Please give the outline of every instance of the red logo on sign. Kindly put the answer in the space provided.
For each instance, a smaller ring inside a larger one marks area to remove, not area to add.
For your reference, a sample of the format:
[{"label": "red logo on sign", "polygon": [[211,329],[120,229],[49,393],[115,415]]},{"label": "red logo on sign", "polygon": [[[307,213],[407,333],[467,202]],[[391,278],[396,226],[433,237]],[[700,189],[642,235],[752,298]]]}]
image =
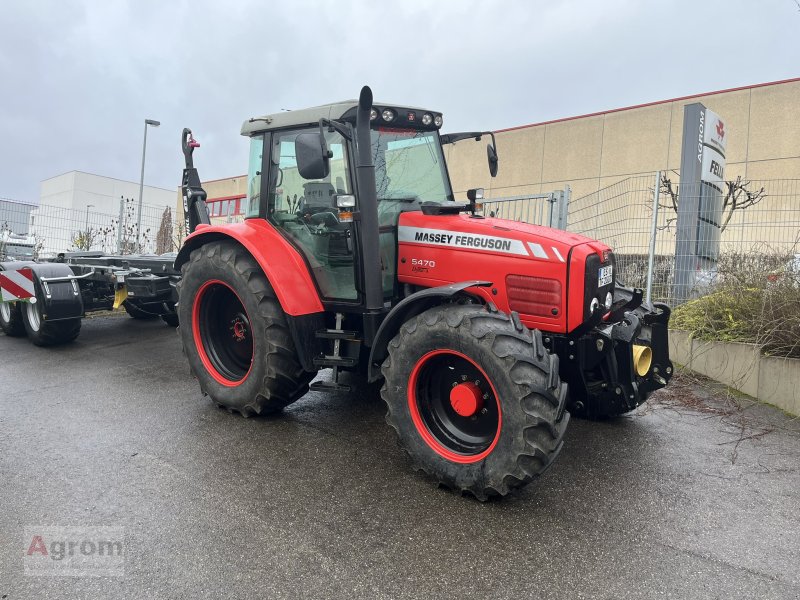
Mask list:
[{"label": "red logo on sign", "polygon": [[724,129],[724,125],[722,121],[720,119],[717,124],[716,129],[718,135],[721,139],[724,138],[725,133]]}]

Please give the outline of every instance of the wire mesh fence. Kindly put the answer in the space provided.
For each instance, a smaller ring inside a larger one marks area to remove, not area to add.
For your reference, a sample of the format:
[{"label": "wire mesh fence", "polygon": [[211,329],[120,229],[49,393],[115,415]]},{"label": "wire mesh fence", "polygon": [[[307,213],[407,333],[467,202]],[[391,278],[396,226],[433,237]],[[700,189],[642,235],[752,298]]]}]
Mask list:
[{"label": "wire mesh fence", "polygon": [[84,209],[77,209],[46,205],[33,205],[9,201],[0,201],[0,259],[4,260],[9,258],[24,259],[53,257],[62,252],[81,251],[100,251],[107,254],[160,254],[178,250],[182,237],[182,224],[176,221],[171,207],[142,205],[140,214],[137,200],[120,198],[117,206],[112,210],[97,210],[91,206]]},{"label": "wire mesh fence", "polygon": [[755,277],[765,282],[791,275],[800,239],[800,180],[738,180],[726,182],[720,190],[703,183],[698,186],[673,183],[667,175],[657,174],[632,177],[572,201],[569,206],[568,230],[604,241],[614,248],[617,259],[618,279],[627,285],[647,289],[650,299],[674,305],[708,294],[725,281]]},{"label": "wire mesh fence", "polygon": [[501,218],[535,224],[549,226],[552,221],[553,213],[557,210],[558,192],[545,194],[524,195],[487,199],[483,200],[483,210],[484,214]]}]

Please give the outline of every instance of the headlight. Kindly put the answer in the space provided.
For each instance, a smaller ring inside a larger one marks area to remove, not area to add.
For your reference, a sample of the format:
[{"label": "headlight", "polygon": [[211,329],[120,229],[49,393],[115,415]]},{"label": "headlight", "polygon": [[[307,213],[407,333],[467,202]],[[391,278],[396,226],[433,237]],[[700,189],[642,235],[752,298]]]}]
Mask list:
[{"label": "headlight", "polygon": [[384,121],[389,122],[393,121],[395,117],[395,112],[389,109],[384,109],[382,113],[382,117]]},{"label": "headlight", "polygon": [[433,117],[430,113],[426,113],[422,115],[421,121],[424,126],[429,126],[433,121]]},{"label": "headlight", "polygon": [[378,113],[376,109],[375,108],[371,108],[370,113],[370,120],[373,121],[378,118]]},{"label": "headlight", "polygon": [[437,128],[442,126],[443,122],[443,119],[441,115],[437,115],[434,119],[434,123]]},{"label": "headlight", "polygon": [[605,307],[606,309],[610,309],[612,305],[613,301],[613,296],[611,292],[608,292],[605,299]]},{"label": "headlight", "polygon": [[600,304],[599,300],[596,298],[592,298],[592,299],[589,306],[589,314],[591,315],[598,308],[599,308]]}]

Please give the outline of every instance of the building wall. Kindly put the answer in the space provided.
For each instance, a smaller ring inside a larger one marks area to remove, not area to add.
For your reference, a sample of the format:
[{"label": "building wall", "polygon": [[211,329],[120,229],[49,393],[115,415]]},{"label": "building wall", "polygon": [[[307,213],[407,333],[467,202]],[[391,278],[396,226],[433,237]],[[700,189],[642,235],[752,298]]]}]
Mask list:
[{"label": "building wall", "polygon": [[[138,205],[139,191],[139,183],[121,180],[77,171],[73,171],[42,181],[40,189],[40,205],[52,207],[84,211],[91,205],[93,212],[112,214],[119,214],[120,198],[131,199]],[[165,208],[174,206],[174,191],[145,185],[142,192],[143,206]]]},{"label": "building wall", "polygon": [[17,234],[27,235],[29,231],[31,212],[37,208],[32,204],[0,199],[0,232],[7,231]]},{"label": "building wall", "polygon": [[[207,181],[201,183],[207,195],[207,202],[211,211],[214,204],[229,201],[238,202],[240,209],[239,213],[211,217],[212,224],[219,224],[242,220],[241,207],[243,207],[243,200],[247,195],[247,174],[234,177]],[[175,207],[175,213],[179,223],[183,222],[184,215],[183,202],[180,187],[175,195],[171,196]]]},{"label": "building wall", "polygon": [[450,173],[457,196],[462,198],[469,187],[484,187],[489,198],[548,192],[569,185],[575,198],[588,194],[628,177],[662,170],[677,171],[680,166],[683,106],[699,101],[724,119],[729,138],[725,178],[732,181],[739,175],[752,180],[800,178],[800,121],[795,116],[800,113],[800,79],[796,79],[663,101],[642,106],[614,110],[578,117],[517,127],[496,132],[500,168],[497,178],[490,178],[486,164],[485,140],[480,143],[465,141],[445,147]]}]

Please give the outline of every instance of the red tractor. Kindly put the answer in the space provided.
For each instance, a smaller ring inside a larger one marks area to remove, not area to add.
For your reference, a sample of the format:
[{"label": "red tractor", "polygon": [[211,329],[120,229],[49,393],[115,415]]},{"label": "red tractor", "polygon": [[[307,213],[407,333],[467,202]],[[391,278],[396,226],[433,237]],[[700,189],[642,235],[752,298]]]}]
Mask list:
[{"label": "red tractor", "polygon": [[[568,232],[479,215],[482,190],[469,190],[467,202],[455,202],[441,145],[489,135],[488,160],[492,177],[499,163],[493,136],[489,131],[441,135],[442,115],[434,111],[373,102],[371,89],[364,87],[359,100],[253,118],[243,123],[242,134],[251,138],[248,204],[244,222],[210,226],[205,197],[191,156],[196,144],[187,128],[181,137],[187,163],[182,184],[188,237],[174,264],[182,270],[178,310],[183,348],[202,389],[217,404],[246,416],[279,411],[313,389],[348,391],[338,378],[341,370],[360,370],[372,381],[384,378],[381,394],[388,407],[386,419],[416,464],[441,483],[483,499],[523,486],[542,473],[560,453],[570,413],[594,419],[623,414],[641,404],[652,391],[666,385],[672,373],[667,344],[669,308],[642,302],[641,290],[626,289],[615,283],[615,256],[605,244]],[[319,370],[332,367],[332,380],[311,382]]]}]

